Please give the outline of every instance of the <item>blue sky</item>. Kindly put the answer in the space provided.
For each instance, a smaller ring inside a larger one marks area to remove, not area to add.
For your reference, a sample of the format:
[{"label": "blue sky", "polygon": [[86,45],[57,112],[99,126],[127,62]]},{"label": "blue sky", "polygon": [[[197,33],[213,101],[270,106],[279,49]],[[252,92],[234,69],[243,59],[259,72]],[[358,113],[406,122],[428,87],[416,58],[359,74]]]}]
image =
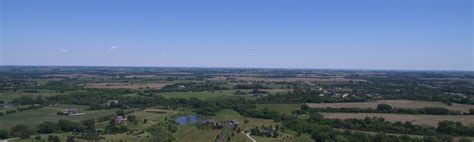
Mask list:
[{"label": "blue sky", "polygon": [[109,0],[1,0],[1,31],[0,65],[77,65],[100,66],[162,66],[185,67],[251,67],[274,68],[320,68],[343,69],[390,69],[413,70],[474,70],[473,32],[473,0],[288,0]]}]

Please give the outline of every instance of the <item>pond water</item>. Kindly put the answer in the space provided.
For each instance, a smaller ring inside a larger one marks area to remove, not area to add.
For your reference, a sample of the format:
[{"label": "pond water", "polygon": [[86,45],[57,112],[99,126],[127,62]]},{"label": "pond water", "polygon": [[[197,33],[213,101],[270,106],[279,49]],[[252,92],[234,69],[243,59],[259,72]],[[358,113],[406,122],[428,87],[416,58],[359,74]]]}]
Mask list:
[{"label": "pond water", "polygon": [[183,125],[195,123],[198,121],[198,116],[196,115],[180,115],[182,116],[178,116],[175,121],[180,125]]}]

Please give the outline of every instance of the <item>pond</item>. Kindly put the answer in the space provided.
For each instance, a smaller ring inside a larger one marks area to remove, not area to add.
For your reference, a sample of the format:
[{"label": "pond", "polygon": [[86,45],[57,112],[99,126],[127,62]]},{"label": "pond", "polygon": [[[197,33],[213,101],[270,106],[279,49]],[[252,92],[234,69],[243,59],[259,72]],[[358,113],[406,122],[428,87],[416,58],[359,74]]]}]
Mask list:
[{"label": "pond", "polygon": [[180,115],[182,116],[178,116],[175,121],[180,125],[183,125],[195,123],[198,121],[198,116],[196,115]]}]

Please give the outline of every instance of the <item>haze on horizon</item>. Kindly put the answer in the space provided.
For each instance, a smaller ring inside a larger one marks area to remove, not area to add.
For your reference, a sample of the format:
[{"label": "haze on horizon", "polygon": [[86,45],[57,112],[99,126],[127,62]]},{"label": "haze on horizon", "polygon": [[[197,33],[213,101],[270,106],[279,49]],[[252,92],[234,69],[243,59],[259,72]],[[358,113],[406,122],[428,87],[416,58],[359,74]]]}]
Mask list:
[{"label": "haze on horizon", "polygon": [[194,67],[307,68],[356,69],[439,70],[465,70],[474,71],[473,0],[295,0],[205,0],[201,1],[189,0],[59,0],[1,0],[0,5],[0,65],[26,65],[145,66]]}]

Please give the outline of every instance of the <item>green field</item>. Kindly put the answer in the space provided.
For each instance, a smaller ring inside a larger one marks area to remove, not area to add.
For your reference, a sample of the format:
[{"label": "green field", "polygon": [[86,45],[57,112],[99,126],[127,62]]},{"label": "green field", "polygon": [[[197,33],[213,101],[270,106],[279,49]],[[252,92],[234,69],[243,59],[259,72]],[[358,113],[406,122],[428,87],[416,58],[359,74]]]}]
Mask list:
[{"label": "green field", "polygon": [[47,107],[39,109],[29,110],[15,113],[2,116],[0,116],[0,130],[8,130],[9,128],[18,124],[23,124],[28,126],[34,128],[39,124],[45,121],[49,121],[56,122],[61,119],[71,120],[76,121],[91,119],[97,119],[104,116],[115,114],[116,110],[117,109],[101,110],[87,111],[83,111],[84,115],[71,116],[67,115],[57,115],[56,112],[64,109],[65,106],[61,106],[57,107]]},{"label": "green field", "polygon": [[[175,111],[170,110],[154,109],[144,109],[146,110],[138,111],[134,112],[128,115],[135,115],[138,122],[137,124],[128,124],[127,126],[132,129],[144,129],[153,125],[161,121],[165,121],[165,118],[170,119],[171,119],[173,115],[177,114],[177,112]],[[144,123],[144,119],[147,119],[147,123]],[[156,113],[159,112],[161,113]]]}]

